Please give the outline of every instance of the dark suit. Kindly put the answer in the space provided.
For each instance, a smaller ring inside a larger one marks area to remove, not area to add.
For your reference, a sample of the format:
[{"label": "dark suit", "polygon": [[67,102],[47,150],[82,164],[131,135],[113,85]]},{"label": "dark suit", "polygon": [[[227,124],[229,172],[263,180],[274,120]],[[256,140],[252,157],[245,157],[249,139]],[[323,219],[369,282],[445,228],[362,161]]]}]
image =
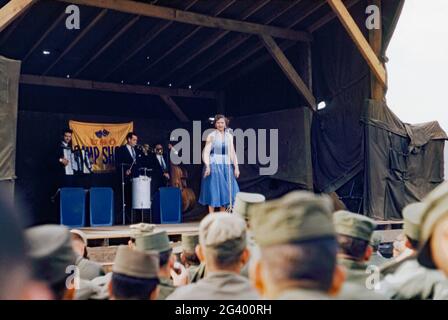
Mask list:
[{"label": "dark suit", "polygon": [[[119,186],[116,193],[120,195],[118,198],[122,199],[122,175],[123,175],[125,184],[124,189],[124,199],[126,206],[126,220],[129,222],[131,218],[132,200],[132,187],[131,178],[139,176],[139,168],[141,163],[142,155],[136,148],[134,148],[135,154],[135,161],[126,144],[119,147],[115,150],[115,165],[117,176],[117,185]],[[120,202],[120,210],[117,210],[117,218],[122,216],[122,208]],[[131,173],[128,177],[125,172],[129,169],[131,169]]]},{"label": "dark suit", "polygon": [[129,181],[133,177],[139,176],[139,169],[141,162],[142,153],[134,147],[135,155],[135,162],[126,144],[116,149],[115,154],[115,167],[121,178],[121,171],[123,166],[124,173],[132,167],[131,171],[131,175],[124,177]]},{"label": "dark suit", "polygon": [[166,154],[162,154],[165,165],[165,168],[163,168],[158,159],[156,154],[151,154],[152,161],[151,159],[151,161],[152,167],[151,165],[152,173],[152,194],[153,194],[158,191],[159,187],[166,187],[168,180],[164,177],[164,173],[170,173],[170,162],[169,158]]}]

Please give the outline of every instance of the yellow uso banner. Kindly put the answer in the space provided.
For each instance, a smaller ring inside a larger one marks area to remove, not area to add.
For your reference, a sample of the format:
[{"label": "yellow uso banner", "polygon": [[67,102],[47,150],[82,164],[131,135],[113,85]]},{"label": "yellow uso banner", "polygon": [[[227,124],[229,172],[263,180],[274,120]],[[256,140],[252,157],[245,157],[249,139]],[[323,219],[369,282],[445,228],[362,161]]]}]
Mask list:
[{"label": "yellow uso banner", "polygon": [[98,173],[111,171],[114,170],[114,160],[115,148],[121,146],[125,141],[127,133],[133,131],[133,122],[117,124],[91,123],[80,122],[69,120],[69,128],[73,131],[72,140],[73,147],[78,146],[87,153],[92,162],[93,171]]}]

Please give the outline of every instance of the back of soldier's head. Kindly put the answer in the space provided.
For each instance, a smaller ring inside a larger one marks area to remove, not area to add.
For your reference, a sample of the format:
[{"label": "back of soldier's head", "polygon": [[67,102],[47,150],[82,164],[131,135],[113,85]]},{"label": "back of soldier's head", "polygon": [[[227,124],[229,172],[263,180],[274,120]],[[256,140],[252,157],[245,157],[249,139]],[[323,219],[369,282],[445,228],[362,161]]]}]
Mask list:
[{"label": "back of soldier's head", "polygon": [[288,194],[280,199],[267,202],[261,205],[254,206],[249,213],[250,221],[254,234],[255,240],[261,248],[261,255],[260,262],[266,267],[268,276],[272,284],[280,287],[288,283],[293,286],[313,288],[325,291],[329,289],[332,283],[333,275],[336,265],[337,244],[331,216],[332,208],[331,199],[327,196],[319,196],[309,192],[297,191]]},{"label": "back of soldier's head", "polygon": [[0,197],[0,233],[1,237],[0,246],[0,300],[9,299],[18,299],[29,275],[29,271],[25,251],[25,243],[22,230],[18,221],[17,220],[18,213],[14,211],[13,206],[9,205],[4,199]]},{"label": "back of soldier's head", "polygon": [[371,219],[365,216],[347,211],[343,210],[339,210],[333,214],[333,219],[337,235],[341,253],[357,260],[363,260],[371,240],[374,231],[376,227],[376,223]]},{"label": "back of soldier's head", "polygon": [[76,268],[76,257],[71,244],[71,235],[69,231],[66,227],[59,225],[50,225],[45,225],[35,226],[27,229],[25,233],[27,244],[27,253],[32,263],[34,276],[35,279],[46,283],[51,289],[56,299],[60,299],[67,298],[66,293],[70,292],[73,288],[74,273]]},{"label": "back of soldier's head", "polygon": [[242,218],[235,214],[221,213],[213,213],[206,216],[201,222],[199,228],[199,242],[204,251],[206,256],[218,267],[223,268],[231,267],[238,263],[243,252],[247,248],[246,229],[246,223]]},{"label": "back of soldier's head", "polygon": [[125,300],[147,300],[151,298],[155,299],[157,287],[159,282],[158,278],[159,262],[158,253],[155,251],[140,251],[132,249],[127,246],[119,246],[114,263],[112,277],[110,285],[110,292],[112,299]]}]

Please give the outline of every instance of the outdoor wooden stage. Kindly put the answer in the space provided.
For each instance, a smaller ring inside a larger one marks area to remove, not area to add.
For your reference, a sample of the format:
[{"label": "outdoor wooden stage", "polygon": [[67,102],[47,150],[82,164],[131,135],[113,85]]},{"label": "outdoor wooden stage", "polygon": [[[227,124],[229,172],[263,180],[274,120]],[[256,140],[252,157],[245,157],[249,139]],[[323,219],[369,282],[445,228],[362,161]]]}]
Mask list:
[{"label": "outdoor wooden stage", "polygon": [[[94,227],[78,228],[82,232],[87,240],[104,240],[113,239],[130,238],[135,230],[129,228],[129,225],[115,225],[117,226],[103,227]],[[170,237],[175,236],[179,236],[183,233],[198,232],[199,222],[188,222],[190,223],[170,224],[156,224],[155,231],[165,230]],[[401,232],[401,228],[392,228],[392,226],[401,227],[402,221],[377,221],[378,227],[377,232],[384,234],[386,239],[383,242],[391,242],[396,235]]]},{"label": "outdoor wooden stage", "polygon": [[[135,230],[130,228],[129,225],[115,225],[117,226],[103,227],[94,227],[78,228],[84,235],[87,241],[94,240],[106,240],[113,239],[130,238],[135,232]],[[155,231],[165,230],[169,236],[179,236],[183,233],[198,232],[199,222],[189,222],[191,223],[169,224],[156,224]]]}]

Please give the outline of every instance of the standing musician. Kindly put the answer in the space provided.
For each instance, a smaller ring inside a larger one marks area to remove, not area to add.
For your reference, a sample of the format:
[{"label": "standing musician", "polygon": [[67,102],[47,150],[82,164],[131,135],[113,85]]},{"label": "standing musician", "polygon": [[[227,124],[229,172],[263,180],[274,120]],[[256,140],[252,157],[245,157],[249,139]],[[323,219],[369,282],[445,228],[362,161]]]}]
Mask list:
[{"label": "standing musician", "polygon": [[170,179],[170,160],[168,155],[164,153],[163,145],[159,144],[156,144],[155,151],[153,155],[152,164],[152,187],[153,193],[157,192],[160,187],[166,187]]},{"label": "standing musician", "polygon": [[121,146],[115,150],[115,165],[117,174],[119,178],[120,184],[124,181],[124,201],[126,205],[125,210],[126,217],[131,218],[132,200],[132,186],[131,179],[138,176],[141,163],[142,153],[136,148],[138,141],[138,136],[133,132],[129,132],[126,136],[126,144]]}]

